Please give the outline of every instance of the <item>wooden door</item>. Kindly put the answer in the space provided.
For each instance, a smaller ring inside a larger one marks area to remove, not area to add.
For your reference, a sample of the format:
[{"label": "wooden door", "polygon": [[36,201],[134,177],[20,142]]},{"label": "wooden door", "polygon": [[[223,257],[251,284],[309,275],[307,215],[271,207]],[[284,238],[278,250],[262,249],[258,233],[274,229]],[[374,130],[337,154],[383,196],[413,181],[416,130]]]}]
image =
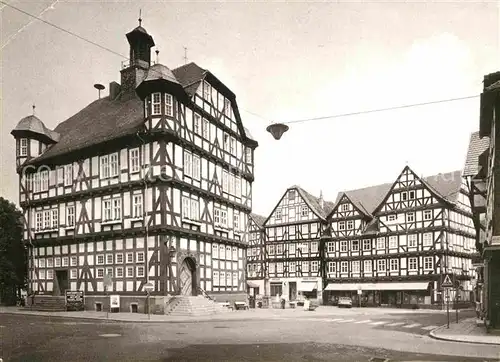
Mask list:
[{"label": "wooden door", "polygon": [[183,295],[192,295],[193,284],[192,277],[193,273],[186,259],[181,263],[180,275],[179,280],[180,278],[180,294]]}]

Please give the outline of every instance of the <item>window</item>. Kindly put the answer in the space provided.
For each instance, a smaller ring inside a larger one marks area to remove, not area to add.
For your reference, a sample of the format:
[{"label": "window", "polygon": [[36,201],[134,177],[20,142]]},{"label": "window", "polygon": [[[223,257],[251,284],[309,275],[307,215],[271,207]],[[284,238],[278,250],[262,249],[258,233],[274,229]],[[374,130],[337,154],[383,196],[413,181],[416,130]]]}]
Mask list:
[{"label": "window", "polygon": [[342,261],[341,264],[341,273],[347,273],[348,271],[348,262],[346,261]]},{"label": "window", "polygon": [[116,254],[116,263],[118,264],[122,264],[123,262],[123,254]]},{"label": "window", "polygon": [[350,230],[354,229],[354,222],[353,220],[349,220],[348,222],[347,220],[347,229]]},{"label": "window", "polygon": [[133,253],[127,253],[126,257],[127,255],[126,262],[129,263],[133,263]]},{"label": "window", "polygon": [[133,277],[134,275],[134,268],[132,267],[127,267],[126,270],[126,276],[129,277]]},{"label": "window", "polygon": [[363,250],[370,250],[371,248],[371,240],[363,240]]},{"label": "window", "polygon": [[72,256],[71,259],[71,266],[77,266],[78,264],[78,258],[76,256]]},{"label": "window", "polygon": [[52,229],[57,229],[59,225],[59,216],[58,209],[53,209],[52,211],[51,209],[52,219]]},{"label": "window", "polygon": [[219,253],[220,259],[224,259],[226,258],[225,251],[225,247],[222,245],[220,245],[219,248]]},{"label": "window", "polygon": [[205,81],[203,83],[203,96],[205,100],[210,101],[211,99],[211,87],[209,83]]},{"label": "window", "polygon": [[241,197],[241,181],[239,177],[237,176],[236,175],[235,182],[235,193],[236,197]]},{"label": "window", "polygon": [[412,235],[408,235],[408,246],[411,247],[416,247],[417,245],[417,235],[415,234],[410,234]]},{"label": "window", "polygon": [[335,252],[335,243],[333,242],[328,242],[327,245],[327,249],[328,253],[332,253]]},{"label": "window", "polygon": [[296,194],[295,190],[290,190],[288,193],[288,197],[289,201],[294,201],[296,196]]},{"label": "window", "polygon": [[228,189],[229,193],[234,195],[234,176],[231,174],[228,175],[229,181],[228,179],[229,183],[229,187]]},{"label": "window", "polygon": [[273,273],[274,275],[275,271],[275,263],[269,263],[269,273]]},{"label": "window", "polygon": [[143,266],[139,266],[138,268],[137,266],[137,277],[144,277],[144,268]]},{"label": "window", "polygon": [[64,186],[69,186],[72,184],[73,180],[73,165],[69,164],[71,165],[65,165],[64,168]]},{"label": "window", "polygon": [[121,278],[123,277],[123,268],[121,267],[117,267],[116,270],[116,277]]},{"label": "window", "polygon": [[359,273],[360,271],[360,261],[352,261],[352,263],[351,268],[352,268],[351,272],[354,273]]},{"label": "window", "polygon": [[49,171],[47,170],[45,170],[40,172],[41,191],[46,191],[48,190],[49,180]]},{"label": "window", "polygon": [[423,215],[423,219],[426,220],[431,220],[432,218],[432,211],[430,210],[424,210]]},{"label": "window", "polygon": [[103,200],[103,214],[104,218],[103,221],[108,222],[106,221],[120,220],[121,218],[121,199],[119,198],[111,198],[113,199],[109,199]]},{"label": "window", "polygon": [[152,115],[161,115],[161,94],[159,93],[153,93],[152,96]]},{"label": "window", "polygon": [[277,244],[276,247],[276,254],[280,255],[283,254],[283,244]]},{"label": "window", "polygon": [[405,221],[410,222],[414,222],[415,220],[415,214],[412,212],[406,214],[407,218],[407,220]]},{"label": "window", "polygon": [[364,272],[372,272],[372,261],[370,260],[365,260],[364,263],[363,268],[364,266]]},{"label": "window", "polygon": [[113,254],[107,254],[106,257],[106,264],[113,264]]},{"label": "window", "polygon": [[229,136],[228,134],[224,134],[224,138],[223,145],[224,150],[229,151]]},{"label": "window", "polygon": [[328,273],[335,273],[336,271],[336,263],[334,262],[328,262]]},{"label": "window", "polygon": [[220,212],[221,210],[217,208],[214,208],[214,223],[216,226],[220,224]]},{"label": "window", "polygon": [[318,243],[316,242],[311,242],[311,253],[314,253],[318,252]]},{"label": "window", "polygon": [[116,198],[112,200],[113,202],[113,218],[114,220],[118,220],[121,219],[121,199]]},{"label": "window", "polygon": [[401,199],[402,201],[406,201],[408,198],[407,192],[402,192],[401,195]]},{"label": "window", "polygon": [[71,269],[70,276],[71,279],[77,279],[78,277],[77,269]]},{"label": "window", "polygon": [[341,230],[345,230],[345,223],[344,221],[340,221],[338,224],[338,229]]},{"label": "window", "polygon": [[319,265],[318,261],[311,261],[311,272],[318,272],[319,266]]},{"label": "window", "polygon": [[188,152],[185,151],[184,154],[184,173],[187,177],[188,176],[192,177],[192,154]]},{"label": "window", "polygon": [[303,217],[307,217],[309,214],[309,208],[305,205],[301,207],[301,216]]},{"label": "window", "polygon": [[289,245],[289,255],[294,255],[296,252],[296,245],[292,243],[290,244]]},{"label": "window", "polygon": [[291,273],[295,273],[296,271],[296,263],[294,262],[290,262],[289,265],[289,272]]},{"label": "window", "polygon": [[397,248],[398,246],[398,237],[394,235],[390,236],[389,237],[389,248]]},{"label": "window", "polygon": [[275,253],[275,245],[269,245],[268,251],[270,255],[274,255]]},{"label": "window", "polygon": [[410,200],[415,199],[415,191],[409,191],[408,195]]},{"label": "window", "polygon": [[307,261],[302,261],[301,266],[303,274],[304,273],[308,273],[309,271],[309,262]]},{"label": "window", "polygon": [[377,260],[377,271],[381,272],[384,271],[385,273],[386,269],[386,260],[382,259],[378,259],[380,260]]},{"label": "window", "polygon": [[385,239],[384,237],[380,237],[382,238],[377,238],[377,249],[380,250],[384,250],[386,246]]},{"label": "window", "polygon": [[231,272],[226,272],[226,285],[227,287],[231,287],[232,286],[231,283]]},{"label": "window", "polygon": [[139,152],[139,148],[134,148],[136,149],[131,149],[129,152],[130,172],[133,173],[139,172],[140,171]]},{"label": "window", "polygon": [[411,257],[413,258],[409,258],[409,270],[417,270],[417,258],[415,257]]},{"label": "window", "polygon": [[55,266],[56,268],[61,267],[61,258],[57,257],[55,259]]},{"label": "window", "polygon": [[350,211],[349,210],[349,204],[345,203],[347,204],[342,204],[341,207],[342,212]]},{"label": "window", "polygon": [[239,231],[239,215],[237,214],[235,214],[233,220],[234,229],[235,231]]},{"label": "window", "polygon": [[424,233],[423,236],[423,245],[426,246],[431,246],[433,243],[433,234],[431,233]]},{"label": "window", "polygon": [[67,205],[66,208],[66,226],[69,227],[73,227],[75,224],[75,206],[73,205]]},{"label": "window", "polygon": [[104,264],[104,255],[97,255],[97,264],[100,265]]},{"label": "window", "polygon": [[277,220],[281,220],[282,216],[282,211],[280,210],[276,210],[275,215],[275,219]]},{"label": "window", "polygon": [[36,231],[41,231],[43,229],[43,225],[42,212],[37,212],[35,213],[36,223]]},{"label": "window", "polygon": [[274,284],[274,283],[270,285],[270,292],[271,296],[275,296],[282,295],[282,284]]},{"label": "window", "polygon": [[114,153],[110,155],[109,156],[109,161],[110,173],[110,177],[114,177],[118,176],[118,153]]},{"label": "window", "polygon": [[28,140],[26,138],[22,138],[21,140],[20,138],[20,156],[27,156],[28,150]]},{"label": "window", "polygon": [[172,95],[169,94],[165,94],[165,115],[171,117],[173,116],[173,99]]},{"label": "window", "polygon": [[389,217],[388,218],[387,220],[391,222],[396,221],[397,217],[395,214],[391,214],[387,216]]},{"label": "window", "polygon": [[111,276],[109,277],[113,277],[113,268],[107,268],[106,271],[106,275]]},{"label": "window", "polygon": [[283,271],[283,263],[279,262],[278,262],[276,266],[276,269],[277,273],[282,273]]},{"label": "window", "polygon": [[203,138],[204,138],[208,140],[209,138],[209,121],[205,119],[203,119],[203,126],[202,130],[203,134]]},{"label": "window", "polygon": [[399,259],[391,259],[390,262],[390,271],[398,271],[399,269]]},{"label": "window", "polygon": [[143,198],[142,194],[135,194],[137,195],[133,195],[133,217],[136,218],[142,218],[143,216]]},{"label": "window", "polygon": [[50,217],[51,215],[49,210],[47,210],[43,212],[43,217],[44,221],[43,226],[44,229],[50,229],[51,225],[50,221]]},{"label": "window", "polygon": [[424,257],[424,270],[433,270],[433,257],[431,256],[427,256],[429,257]]},{"label": "window", "polygon": [[100,268],[98,268],[97,271],[97,277],[99,278],[103,278],[104,276],[104,269]]},{"label": "window", "polygon": [[137,259],[136,259],[137,261],[135,262],[139,263],[143,263],[144,261],[144,252],[138,252],[137,255]]},{"label": "window", "polygon": [[230,153],[233,154],[234,154],[235,150],[235,144],[236,142],[234,138],[232,136],[230,139]]},{"label": "window", "polygon": [[225,98],[224,101],[224,114],[228,117],[230,117],[231,109],[230,101],[229,100]]},{"label": "window", "polygon": [[101,156],[100,159],[101,173],[101,177],[104,178],[104,179],[109,177],[109,158],[106,154],[106,156]]},{"label": "window", "polygon": [[342,252],[346,252],[347,250],[347,241],[341,241],[340,244],[340,251]]},{"label": "window", "polygon": [[47,270],[47,280],[52,280],[54,277],[53,270],[51,269],[49,270]]},{"label": "window", "polygon": [[227,211],[225,210],[220,210],[220,225],[224,227],[228,226],[227,225]]},{"label": "window", "polygon": [[357,240],[353,240],[352,243],[351,247],[351,251],[359,251],[359,241]]},{"label": "window", "polygon": [[252,162],[252,150],[251,148],[247,148],[245,149],[246,163],[251,164]]},{"label": "window", "polygon": [[223,171],[222,180],[222,187],[223,191],[228,192],[228,173],[227,171]]},{"label": "window", "polygon": [[212,244],[212,258],[218,258],[218,245],[216,244]]},{"label": "window", "polygon": [[200,179],[200,157],[196,155],[192,155],[192,172],[191,174],[193,179],[198,180]]}]

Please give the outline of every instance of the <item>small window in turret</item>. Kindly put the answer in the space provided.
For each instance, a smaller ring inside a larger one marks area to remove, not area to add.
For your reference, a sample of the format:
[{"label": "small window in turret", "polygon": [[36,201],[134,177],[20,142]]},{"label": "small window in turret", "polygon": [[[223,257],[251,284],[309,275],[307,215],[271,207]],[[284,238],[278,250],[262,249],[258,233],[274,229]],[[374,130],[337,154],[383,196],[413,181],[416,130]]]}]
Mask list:
[{"label": "small window in turret", "polygon": [[169,94],[165,94],[165,115],[171,117],[173,116],[173,99],[172,95]]},{"label": "small window in turret", "polygon": [[28,140],[26,138],[22,138],[21,140],[20,138],[20,156],[27,156],[28,150]]},{"label": "small window in turret", "polygon": [[155,115],[160,115],[161,113],[161,93],[153,93],[152,98],[152,114]]}]

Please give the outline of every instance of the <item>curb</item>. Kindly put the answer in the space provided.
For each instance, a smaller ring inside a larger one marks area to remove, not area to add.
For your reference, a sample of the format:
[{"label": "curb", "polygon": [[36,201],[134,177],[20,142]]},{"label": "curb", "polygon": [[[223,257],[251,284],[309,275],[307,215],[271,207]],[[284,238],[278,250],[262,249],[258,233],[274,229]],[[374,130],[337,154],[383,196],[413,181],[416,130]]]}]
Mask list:
[{"label": "curb", "polygon": [[172,324],[175,323],[192,323],[215,322],[229,322],[236,321],[234,322],[251,321],[264,321],[277,320],[277,318],[251,318],[219,319],[197,319],[175,320],[127,320],[112,318],[102,318],[89,316],[55,315],[45,314],[27,313],[5,312],[0,312],[0,315],[16,315],[33,316],[53,318],[81,319],[97,321],[109,322],[128,323],[168,323]]},{"label": "curb", "polygon": [[466,343],[480,345],[499,345],[500,347],[500,342],[496,342],[482,341],[483,342],[476,341],[472,341],[464,339],[459,336],[455,337],[447,336],[440,336],[436,334],[437,331],[442,329],[446,327],[443,325],[431,331],[430,330],[429,336],[434,339],[452,342],[462,343]]}]

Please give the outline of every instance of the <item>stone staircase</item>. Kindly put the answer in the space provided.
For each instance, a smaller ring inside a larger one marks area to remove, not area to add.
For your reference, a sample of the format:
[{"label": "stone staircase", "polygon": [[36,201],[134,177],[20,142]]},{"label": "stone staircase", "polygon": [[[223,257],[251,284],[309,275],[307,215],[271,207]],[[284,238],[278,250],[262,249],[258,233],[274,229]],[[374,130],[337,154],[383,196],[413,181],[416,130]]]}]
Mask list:
[{"label": "stone staircase", "polygon": [[34,299],[34,304],[31,306],[32,298],[30,297],[27,298],[27,305],[23,308],[27,310],[44,311],[53,312],[66,311],[65,298],[64,296],[37,295],[36,295]]},{"label": "stone staircase", "polygon": [[226,313],[230,310],[217,303],[212,300],[201,295],[198,296],[173,296],[170,300],[165,310],[165,314],[173,316],[203,316]]}]

